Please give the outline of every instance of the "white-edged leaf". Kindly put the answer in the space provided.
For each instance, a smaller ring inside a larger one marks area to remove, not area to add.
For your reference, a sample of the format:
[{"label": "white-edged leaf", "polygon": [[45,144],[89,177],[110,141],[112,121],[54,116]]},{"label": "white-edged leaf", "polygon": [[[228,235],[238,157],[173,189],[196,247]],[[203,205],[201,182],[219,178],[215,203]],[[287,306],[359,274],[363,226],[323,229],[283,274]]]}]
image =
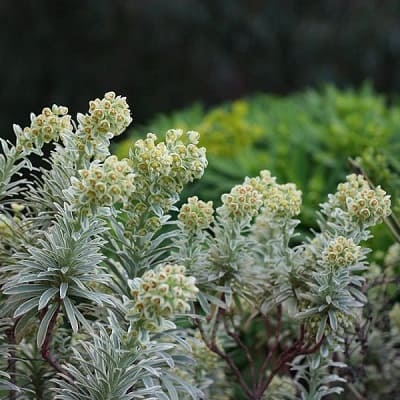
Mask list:
[{"label": "white-edged leaf", "polygon": [[210,314],[211,311],[206,297],[205,297],[203,293],[199,292],[197,295],[197,300],[198,300],[200,305],[202,309],[206,315]]},{"label": "white-edged leaf", "polygon": [[68,297],[65,297],[63,300],[64,307],[74,333],[77,333],[78,329],[78,324],[77,319],[75,313],[75,306],[73,305]]},{"label": "white-edged leaf", "polygon": [[57,294],[58,290],[57,288],[49,288],[42,294],[39,300],[38,310],[40,310],[46,307],[51,299]]},{"label": "white-edged leaf", "polygon": [[168,391],[169,396],[171,400],[179,400],[178,394],[173,384],[172,383],[169,379],[162,379],[163,384],[166,388]]},{"label": "white-edged leaf", "polygon": [[68,283],[66,282],[62,282],[59,289],[60,293],[60,298],[63,299],[65,298],[68,288]]},{"label": "white-edged leaf", "polygon": [[37,336],[37,344],[39,348],[41,348],[44,342],[48,329],[51,320],[55,314],[59,306],[59,304],[52,304],[42,319],[39,326]]},{"label": "white-edged leaf", "polygon": [[17,342],[18,342],[29,332],[31,327],[33,323],[36,324],[36,320],[37,310],[33,309],[32,309],[21,317],[17,321],[15,328],[15,334]]},{"label": "white-edged leaf", "polygon": [[14,318],[20,317],[21,316],[25,314],[29,311],[38,306],[38,298],[36,297],[26,301],[17,308],[14,313]]},{"label": "white-edged leaf", "polygon": [[329,317],[330,325],[333,331],[336,331],[338,327],[338,324],[336,316],[334,311],[333,310],[329,310],[328,313]]},{"label": "white-edged leaf", "polygon": [[326,324],[328,316],[326,315],[324,315],[321,319],[321,321],[320,321],[316,337],[316,342],[318,343],[322,338],[325,332]]}]

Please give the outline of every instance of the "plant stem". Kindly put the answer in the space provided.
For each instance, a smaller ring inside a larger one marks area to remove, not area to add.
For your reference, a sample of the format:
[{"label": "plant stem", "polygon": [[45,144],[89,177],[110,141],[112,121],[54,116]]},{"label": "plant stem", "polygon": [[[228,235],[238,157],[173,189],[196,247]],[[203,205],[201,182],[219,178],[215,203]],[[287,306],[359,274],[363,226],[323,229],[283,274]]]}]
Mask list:
[{"label": "plant stem", "polygon": [[[9,329],[6,330],[6,334],[8,339],[8,343],[11,345],[11,349],[9,353],[7,371],[9,373],[10,377],[10,382],[14,385],[16,385],[16,352],[14,347],[16,343],[15,336],[14,327],[15,325]],[[9,397],[8,395],[9,400],[16,400],[16,393],[13,389],[9,391]]]},{"label": "plant stem", "polygon": [[223,316],[224,327],[226,332],[239,346],[243,351],[246,356],[247,359],[249,364],[251,377],[255,385],[256,379],[255,368],[254,361],[250,353],[249,349],[243,342],[240,338],[240,335],[234,331],[231,331],[228,326],[228,320],[227,322],[226,317],[225,312]]},{"label": "plant stem", "polygon": [[260,400],[263,394],[268,387],[274,377],[286,364],[290,362],[295,358],[300,355],[304,355],[311,354],[318,350],[325,338],[323,335],[320,341],[311,345],[304,343],[305,333],[305,329],[303,324],[300,328],[300,333],[299,337],[294,344],[283,352],[278,359],[278,363],[272,370],[266,381],[258,386],[256,394],[255,400]]},{"label": "plant stem", "polygon": [[199,319],[195,319],[195,322],[199,330],[201,336],[204,342],[209,349],[216,354],[226,362],[234,375],[236,377],[248,400],[254,400],[253,394],[249,387],[245,381],[240,371],[231,357],[221,349],[217,346],[215,337],[216,333],[216,327],[219,321],[219,311],[218,309],[215,324],[212,331],[211,338],[207,339],[204,329]]},{"label": "plant stem", "polygon": [[45,360],[58,372],[62,374],[66,377],[68,377],[68,374],[66,372],[51,353],[50,350],[50,345],[52,336],[52,332],[56,323],[56,321],[59,311],[60,305],[59,303],[58,307],[50,321],[46,334],[45,339],[41,348],[41,354],[44,360]]}]

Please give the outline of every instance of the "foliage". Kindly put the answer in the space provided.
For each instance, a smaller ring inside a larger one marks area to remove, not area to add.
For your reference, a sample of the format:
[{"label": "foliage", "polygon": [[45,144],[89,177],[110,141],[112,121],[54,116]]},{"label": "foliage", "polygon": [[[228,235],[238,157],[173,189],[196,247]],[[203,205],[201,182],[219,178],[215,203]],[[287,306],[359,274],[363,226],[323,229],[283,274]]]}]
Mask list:
[{"label": "foliage", "polygon": [[[43,398],[65,399],[227,399],[233,396],[229,378],[233,377],[243,397],[252,400],[287,398],[319,399],[344,390],[336,370],[344,365],[333,360],[346,350],[346,335],[360,322],[360,312],[367,300],[363,288],[368,267],[366,241],[370,236],[370,229],[390,216],[390,197],[380,187],[372,188],[362,176],[352,174],[321,204],[317,219],[318,229],[305,241],[297,237],[302,194],[293,183],[281,184],[265,169],[222,194],[220,207],[191,196],[180,208],[176,207],[185,185],[201,178],[207,165],[204,147],[199,146],[200,137],[196,131],[168,130],[163,141],[151,133],[135,142],[124,160],[109,154],[110,139],[120,134],[131,122],[129,107],[124,98],[108,91],[103,98],[90,102],[87,115],[78,114],[78,123],[71,120],[65,107],[44,108],[39,116],[31,115],[31,127],[23,129],[15,125],[16,145],[2,141],[1,221],[0,266],[0,345],[2,349],[0,395],[7,400]],[[242,330],[257,323],[263,324],[265,345],[256,351],[243,341]],[[53,143],[47,170],[42,168],[38,177],[28,160],[32,152],[42,156],[44,143]],[[233,355],[241,350],[250,368],[249,374],[241,370]],[[212,126],[217,129],[220,114],[214,114]],[[27,181],[18,178],[22,171],[27,172]],[[395,308],[392,321],[397,321]]]},{"label": "foliage", "polygon": [[[145,129],[154,132],[163,131],[168,125],[184,129],[194,128],[201,133],[201,144],[207,147],[209,166],[202,180],[193,184],[184,195],[200,194],[204,198],[218,203],[220,195],[242,180],[246,176],[253,176],[266,167],[281,180],[296,183],[305,195],[302,211],[302,220],[307,227],[315,227],[314,211],[345,177],[350,167],[348,161],[349,157],[356,157],[366,153],[394,147],[392,152],[394,160],[398,144],[397,135],[400,128],[400,112],[398,107],[386,105],[385,98],[374,93],[368,85],[358,90],[340,90],[330,86],[318,91],[311,90],[285,97],[261,95],[251,97],[206,110],[197,105],[182,111],[160,116],[149,122]],[[117,145],[116,150],[120,156],[125,155],[130,144],[141,133],[134,129],[131,133],[132,138]],[[372,246],[388,247],[390,240],[384,229],[375,232],[379,237]],[[387,180],[378,180],[386,189]],[[373,154],[370,158],[372,165],[377,160]]]}]

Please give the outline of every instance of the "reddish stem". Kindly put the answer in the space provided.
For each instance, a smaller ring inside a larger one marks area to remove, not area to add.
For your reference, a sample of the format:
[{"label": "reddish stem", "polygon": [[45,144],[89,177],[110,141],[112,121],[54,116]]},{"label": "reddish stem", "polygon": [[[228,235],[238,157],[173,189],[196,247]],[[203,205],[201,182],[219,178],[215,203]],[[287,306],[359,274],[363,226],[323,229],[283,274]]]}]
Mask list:
[{"label": "reddish stem", "polygon": [[195,322],[199,330],[201,336],[204,342],[209,349],[220,357],[226,362],[237,379],[239,383],[246,395],[249,400],[253,400],[253,394],[244,379],[240,371],[231,357],[216,345],[216,328],[219,322],[219,318],[220,314],[218,309],[215,324],[213,328],[210,340],[208,340],[203,327],[199,319],[195,319]]},{"label": "reddish stem", "polygon": [[[62,367],[56,359],[50,352],[50,345],[52,336],[52,332],[56,323],[56,322],[60,307],[60,303],[50,321],[45,337],[44,341],[41,348],[41,354],[44,360],[45,360],[58,372],[68,379],[69,375]],[[41,316],[41,320],[47,310],[46,308]]]},{"label": "reddish stem", "polygon": [[228,325],[226,318],[226,316],[224,313],[223,317],[224,327],[226,332],[239,346],[243,351],[249,363],[251,377],[253,382],[256,383],[256,379],[254,361],[250,353],[249,349],[243,342],[240,338],[239,334],[238,334],[234,331],[230,331]]}]

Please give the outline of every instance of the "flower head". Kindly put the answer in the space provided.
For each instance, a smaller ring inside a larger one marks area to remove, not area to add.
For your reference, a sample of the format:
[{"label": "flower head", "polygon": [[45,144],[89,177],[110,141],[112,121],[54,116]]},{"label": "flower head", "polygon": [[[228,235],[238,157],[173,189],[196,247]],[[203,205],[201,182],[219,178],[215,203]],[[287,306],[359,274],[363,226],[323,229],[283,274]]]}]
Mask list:
[{"label": "flower head", "polygon": [[125,97],[118,96],[113,92],[106,92],[103,99],[97,99],[89,102],[89,112],[86,114],[78,114],[78,129],[73,139],[78,150],[84,154],[89,159],[93,157],[102,160],[109,154],[108,147],[109,149],[110,139],[123,133],[132,121],[130,110]]},{"label": "flower head", "polygon": [[346,182],[338,185],[336,194],[331,196],[327,204],[326,212],[328,215],[331,209],[338,208],[344,210],[355,222],[363,224],[366,226],[372,226],[380,223],[382,219],[390,215],[391,211],[390,209],[391,205],[390,196],[383,190],[379,186],[375,189],[371,189],[367,181],[360,175],[353,174],[348,176]]},{"label": "flower head", "polygon": [[302,201],[302,195],[301,191],[297,190],[296,185],[291,183],[281,185],[275,184],[270,186],[269,189],[265,191],[264,198],[264,206],[263,215],[269,215],[280,218],[291,218],[299,214]]},{"label": "flower head", "polygon": [[322,259],[323,263],[331,267],[340,268],[346,267],[355,264],[361,255],[361,247],[355,244],[352,239],[348,239],[342,236],[338,236],[338,237],[330,241],[325,249],[322,254]]},{"label": "flower head", "polygon": [[73,196],[75,205],[80,207],[111,206],[117,203],[127,203],[130,196],[135,189],[134,181],[135,175],[127,159],[118,160],[116,156],[110,156],[105,160],[103,164],[93,163],[90,168],[79,171],[80,179],[76,178],[71,178]]},{"label": "flower head", "polygon": [[14,125],[14,129],[17,139],[17,151],[29,154],[33,151],[39,151],[45,143],[49,143],[53,141],[58,142],[61,133],[66,130],[68,131],[72,131],[71,117],[69,116],[67,107],[54,105],[51,108],[47,107],[43,108],[42,113],[36,116],[35,114],[31,113],[31,125],[23,129],[18,125]]},{"label": "flower head", "polygon": [[131,286],[131,294],[134,300],[134,304],[131,313],[138,316],[138,321],[152,321],[153,330],[160,330],[163,319],[170,319],[176,314],[186,313],[190,311],[190,306],[189,301],[194,300],[198,291],[195,285],[195,278],[190,276],[185,276],[185,267],[180,265],[172,265],[168,264],[156,270],[149,270],[141,277],[130,282]]},{"label": "flower head", "polygon": [[271,175],[270,171],[266,170],[262,170],[259,175],[258,177],[254,177],[252,178],[246,177],[244,183],[249,185],[251,186],[260,193],[263,197],[263,202],[268,196],[268,192],[271,186],[275,185],[276,183],[276,178]]},{"label": "flower head", "polygon": [[107,92],[102,99],[97,98],[89,102],[89,113],[84,115],[80,115],[78,119],[79,123],[78,129],[86,134],[88,138],[111,133],[113,137],[120,135],[129,125],[132,121],[130,110],[125,97],[118,96],[113,92]]},{"label": "flower head", "polygon": [[237,218],[240,219],[251,218],[257,215],[262,205],[262,196],[259,191],[254,189],[252,185],[244,183],[244,184],[234,186],[229,194],[223,194],[221,198],[223,205],[217,210],[220,215],[227,217]]},{"label": "flower head", "polygon": [[192,197],[188,198],[188,202],[182,206],[179,213],[178,218],[180,220],[185,231],[192,232],[196,232],[205,229],[209,227],[213,220],[213,213],[214,213],[212,200],[206,203],[201,200],[200,201],[196,195]]}]

